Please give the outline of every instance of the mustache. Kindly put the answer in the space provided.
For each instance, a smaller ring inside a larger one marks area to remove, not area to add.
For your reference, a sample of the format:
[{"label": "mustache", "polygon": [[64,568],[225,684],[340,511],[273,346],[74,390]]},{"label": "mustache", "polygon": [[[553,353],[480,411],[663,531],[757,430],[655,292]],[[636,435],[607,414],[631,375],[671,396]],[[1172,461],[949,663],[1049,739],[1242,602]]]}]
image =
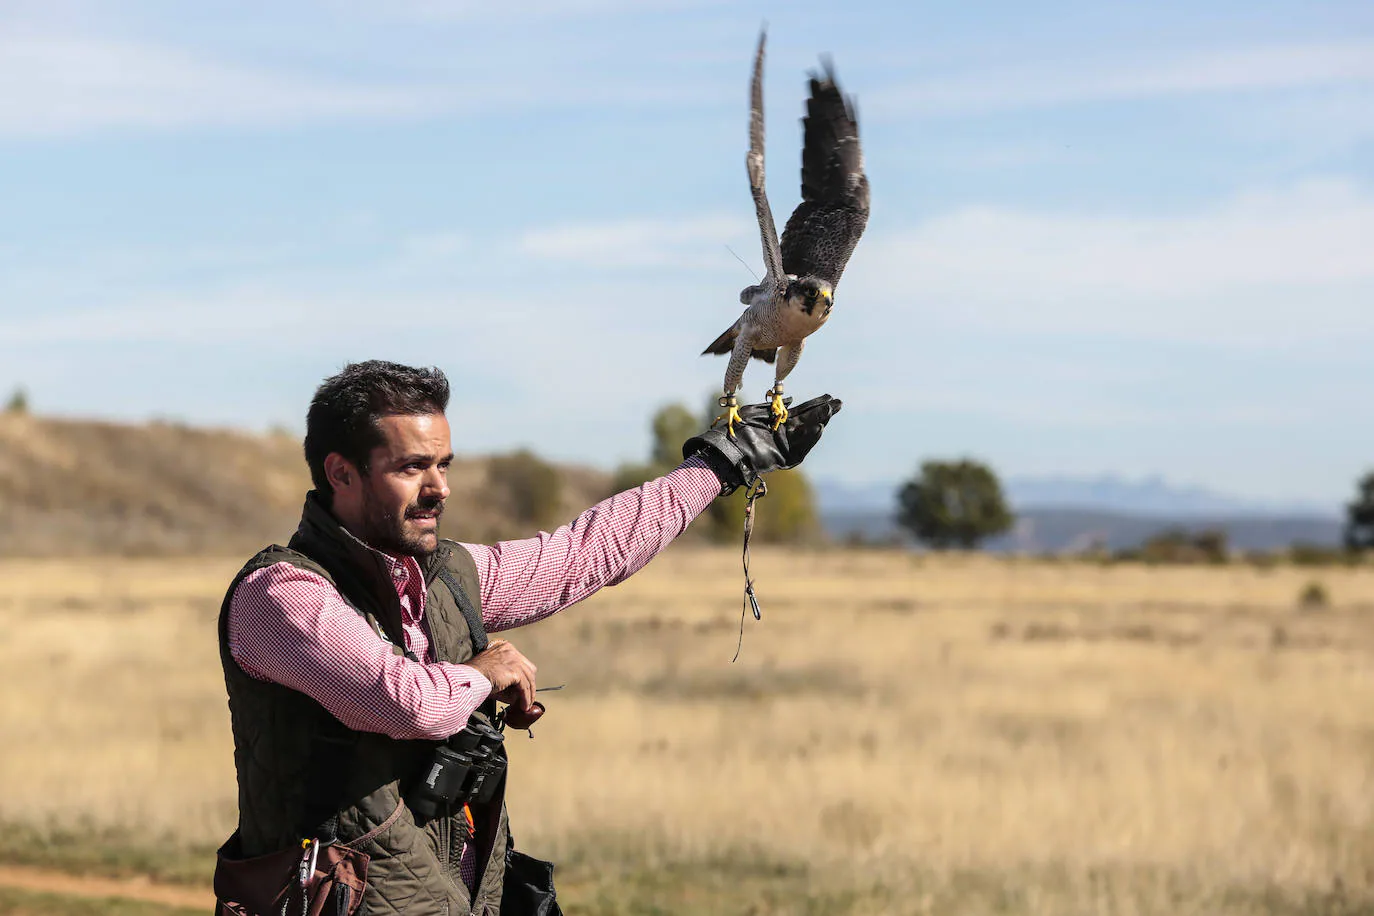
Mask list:
[{"label": "mustache", "polygon": [[431,512],[435,515],[436,519],[441,517],[445,509],[445,500],[441,498],[435,498],[428,500],[423,500],[408,507],[405,512],[406,517],[412,517],[416,514],[423,512]]}]

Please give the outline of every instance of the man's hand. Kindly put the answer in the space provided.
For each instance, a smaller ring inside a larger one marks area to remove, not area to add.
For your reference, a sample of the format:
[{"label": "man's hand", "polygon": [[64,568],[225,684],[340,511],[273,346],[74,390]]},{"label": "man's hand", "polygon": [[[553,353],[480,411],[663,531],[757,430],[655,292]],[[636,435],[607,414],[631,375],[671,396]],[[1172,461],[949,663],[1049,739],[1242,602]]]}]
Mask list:
[{"label": "man's hand", "polygon": [[525,713],[533,713],[535,705],[535,684],[536,666],[526,658],[507,641],[499,638],[491,640],[485,650],[465,663],[482,673],[492,684],[494,697]]}]

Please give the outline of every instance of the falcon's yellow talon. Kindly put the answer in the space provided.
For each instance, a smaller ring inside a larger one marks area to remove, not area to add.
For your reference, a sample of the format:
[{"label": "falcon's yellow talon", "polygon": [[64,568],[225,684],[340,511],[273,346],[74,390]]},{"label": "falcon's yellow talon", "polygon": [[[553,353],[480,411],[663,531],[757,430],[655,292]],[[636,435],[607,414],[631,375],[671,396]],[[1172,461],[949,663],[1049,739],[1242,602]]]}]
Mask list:
[{"label": "falcon's yellow talon", "polygon": [[767,396],[771,397],[770,406],[770,412],[774,420],[772,428],[775,431],[787,420],[790,414],[786,406],[783,401],[781,390],[774,389],[767,392]]},{"label": "falcon's yellow talon", "polygon": [[728,409],[726,414],[727,422],[727,433],[729,437],[733,438],[735,434],[734,425],[737,421],[742,423],[742,419],[737,406],[732,405]]},{"label": "falcon's yellow talon", "polygon": [[783,403],[781,394],[775,394],[772,404],[768,404],[769,410],[774,416],[774,430],[783,424],[787,422],[787,405]]},{"label": "falcon's yellow talon", "polygon": [[720,406],[725,407],[727,412],[716,417],[712,425],[718,424],[722,420],[726,420],[727,434],[732,439],[735,435],[735,422],[743,423],[742,418],[739,412],[736,399],[731,395],[720,400]]}]

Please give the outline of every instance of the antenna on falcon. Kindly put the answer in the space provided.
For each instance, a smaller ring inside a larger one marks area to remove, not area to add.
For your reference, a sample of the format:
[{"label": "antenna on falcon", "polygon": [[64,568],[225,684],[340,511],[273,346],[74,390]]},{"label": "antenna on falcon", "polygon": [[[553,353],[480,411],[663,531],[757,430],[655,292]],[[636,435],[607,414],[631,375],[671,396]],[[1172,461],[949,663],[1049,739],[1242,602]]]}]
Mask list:
[{"label": "antenna on falcon", "polygon": [[724,246],[750,273],[754,278],[756,283],[761,282],[759,277],[753,270],[751,266],[741,258],[728,244]]}]

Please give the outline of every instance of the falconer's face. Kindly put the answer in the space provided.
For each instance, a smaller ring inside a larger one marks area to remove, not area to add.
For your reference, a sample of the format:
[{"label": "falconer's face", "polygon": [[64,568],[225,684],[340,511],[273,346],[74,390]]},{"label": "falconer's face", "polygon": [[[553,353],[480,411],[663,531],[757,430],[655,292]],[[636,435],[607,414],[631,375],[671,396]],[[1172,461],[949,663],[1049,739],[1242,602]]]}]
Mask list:
[{"label": "falconer's face", "polygon": [[335,490],[335,511],[347,528],[367,544],[386,553],[424,557],[437,549],[439,520],[450,492],[446,477],[453,457],[448,423],[444,414],[386,415],[377,422],[385,441],[371,451],[367,473],[359,475],[357,485]]}]

